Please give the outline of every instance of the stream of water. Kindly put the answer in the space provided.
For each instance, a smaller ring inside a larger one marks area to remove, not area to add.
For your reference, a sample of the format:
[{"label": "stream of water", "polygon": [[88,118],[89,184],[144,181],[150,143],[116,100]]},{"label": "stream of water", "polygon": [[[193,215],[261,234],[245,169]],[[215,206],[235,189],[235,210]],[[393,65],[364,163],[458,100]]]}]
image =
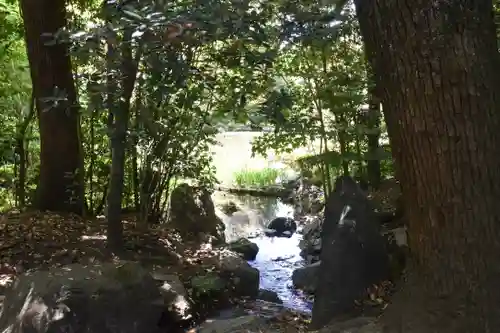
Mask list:
[{"label": "stream of water", "polygon": [[311,312],[312,304],[301,292],[292,288],[291,278],[293,270],[304,266],[304,261],[300,254],[300,250],[298,246],[302,236],[296,233],[290,238],[263,237],[262,232],[270,221],[276,217],[293,217],[293,207],[284,204],[275,198],[262,198],[247,196],[238,196],[215,193],[214,198],[215,203],[231,201],[237,204],[241,210],[229,216],[223,215],[226,226],[226,237],[228,242],[244,237],[248,238],[259,246],[259,251],[255,260],[248,263],[260,271],[260,288],[276,292],[285,306],[306,313]]}]

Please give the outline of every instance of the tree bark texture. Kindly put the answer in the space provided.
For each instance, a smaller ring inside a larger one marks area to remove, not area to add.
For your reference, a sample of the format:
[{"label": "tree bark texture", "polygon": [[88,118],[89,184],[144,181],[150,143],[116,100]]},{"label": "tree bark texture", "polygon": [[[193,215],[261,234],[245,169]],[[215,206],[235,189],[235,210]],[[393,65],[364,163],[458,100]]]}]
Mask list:
[{"label": "tree bark texture", "polygon": [[[21,0],[20,5],[23,17],[28,56],[39,125],[41,146],[41,155],[40,174],[37,192],[36,208],[43,210],[70,212],[79,214],[83,213],[83,184],[79,175],[82,159],[81,160],[82,149],[79,137],[79,110],[72,72],[71,61],[66,44],[46,45],[53,38],[42,34],[53,34],[66,26],[66,12],[64,0]],[[59,99],[53,100],[56,90],[62,93]]]},{"label": "tree bark texture", "polygon": [[493,19],[491,1],[477,0],[356,0],[356,7],[368,57],[376,75],[377,84],[381,87],[385,116],[394,156],[397,175],[401,182],[404,202],[408,220],[409,238],[413,264],[403,288],[386,314],[387,332],[448,332],[461,333],[498,332],[500,328],[500,236],[500,63]]}]

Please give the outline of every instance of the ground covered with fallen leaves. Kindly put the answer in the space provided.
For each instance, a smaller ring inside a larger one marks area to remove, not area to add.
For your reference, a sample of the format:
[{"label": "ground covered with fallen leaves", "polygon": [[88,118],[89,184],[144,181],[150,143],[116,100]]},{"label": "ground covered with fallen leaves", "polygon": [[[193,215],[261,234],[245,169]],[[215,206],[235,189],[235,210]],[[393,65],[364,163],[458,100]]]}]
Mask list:
[{"label": "ground covered with fallen leaves", "polygon": [[[151,269],[162,268],[163,273],[177,274],[181,280],[186,281],[200,273],[212,270],[217,266],[221,249],[212,248],[209,244],[184,242],[176,231],[162,225],[147,227],[140,223],[133,214],[123,216],[125,251],[118,256],[110,252],[106,245],[106,218],[97,218],[85,219],[74,215],[38,212],[11,212],[0,216],[0,301],[4,289],[13,282],[16,276],[28,270],[45,269],[74,263],[89,264],[119,260],[131,260],[140,262]],[[276,316],[276,311],[269,328],[282,332],[305,332],[311,317],[287,310]],[[374,308],[379,315],[383,311],[393,290],[393,285],[387,281],[368,290],[366,299],[359,302],[360,308]],[[371,196],[373,200],[380,203],[384,210],[394,209],[395,203],[400,194],[398,185],[389,183],[379,191]],[[267,306],[258,303],[241,301],[240,306],[262,316]],[[268,311],[275,311],[271,307]],[[247,309],[252,306],[256,309]]]},{"label": "ground covered with fallen leaves", "polygon": [[[0,302],[6,289],[14,280],[17,275],[27,271],[62,266],[73,263],[90,264],[120,260],[129,260],[138,261],[153,270],[160,267],[163,274],[169,273],[178,275],[180,279],[186,281],[198,274],[215,269],[222,249],[212,248],[209,244],[189,243],[182,240],[176,231],[160,225],[147,228],[137,222],[133,215],[125,216],[123,220],[124,227],[125,251],[118,256],[110,252],[106,246],[106,220],[102,218],[85,219],[73,215],[42,212],[12,212],[0,216]],[[309,321],[309,316],[301,316],[292,312],[284,312],[278,315],[274,311],[272,322],[273,327],[278,326],[290,332],[303,332]],[[245,309],[247,313],[261,314],[267,311],[272,312],[272,307],[240,299],[234,305]]]},{"label": "ground covered with fallen leaves", "polygon": [[106,220],[102,218],[84,219],[78,216],[39,212],[30,212],[24,213],[12,212],[0,216],[0,295],[2,287],[12,282],[15,276],[28,270],[39,269],[45,269],[75,263],[88,264],[121,260],[129,260],[138,261],[147,267],[154,269],[160,267],[166,272],[170,271],[182,278],[195,275],[196,271],[208,269],[216,264],[217,250],[191,243],[183,242],[177,232],[160,225],[146,228],[135,220],[133,215],[123,217],[125,245],[125,251],[117,257],[106,248]]}]

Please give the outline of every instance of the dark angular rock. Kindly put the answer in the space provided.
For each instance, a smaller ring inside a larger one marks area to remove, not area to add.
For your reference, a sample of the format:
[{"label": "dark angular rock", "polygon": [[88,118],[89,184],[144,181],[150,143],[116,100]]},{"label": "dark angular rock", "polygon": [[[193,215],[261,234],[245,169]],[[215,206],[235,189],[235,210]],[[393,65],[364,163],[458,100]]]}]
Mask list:
[{"label": "dark angular rock", "polygon": [[355,307],[354,301],[363,297],[367,287],[386,279],[389,277],[388,257],[384,239],[380,233],[380,228],[372,206],[367,197],[352,178],[345,176],[337,178],[334,190],[329,196],[325,211],[325,218],[322,231],[322,240],[321,263],[318,275],[318,285],[313,310],[312,329],[318,329],[326,325],[336,316],[351,312]]},{"label": "dark angular rock", "polygon": [[264,289],[260,289],[258,294],[257,299],[272,303],[283,304],[283,302],[279,297],[277,293],[273,291]]},{"label": "dark angular rock", "polygon": [[267,227],[266,234],[267,236],[282,237],[290,237],[297,229],[297,225],[295,221],[291,218],[287,217],[278,217],[271,221]]}]

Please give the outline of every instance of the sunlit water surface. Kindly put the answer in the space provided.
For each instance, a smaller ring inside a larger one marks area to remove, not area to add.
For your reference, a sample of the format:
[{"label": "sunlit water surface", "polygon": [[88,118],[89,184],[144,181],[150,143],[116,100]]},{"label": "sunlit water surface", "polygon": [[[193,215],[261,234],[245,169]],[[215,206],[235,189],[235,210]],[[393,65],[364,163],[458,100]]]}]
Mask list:
[{"label": "sunlit water surface", "polygon": [[304,261],[300,256],[300,250],[298,245],[302,235],[296,233],[290,238],[263,237],[262,232],[270,221],[276,217],[293,217],[293,208],[274,198],[260,198],[248,196],[223,195],[217,192],[214,197],[215,203],[230,200],[236,203],[243,210],[230,216],[222,216],[226,225],[226,237],[229,242],[245,236],[259,246],[259,252],[255,260],[248,263],[260,271],[260,288],[276,292],[286,307],[309,313],[312,308],[312,302],[308,301],[301,292],[293,289],[291,278],[293,270],[304,266]]}]

